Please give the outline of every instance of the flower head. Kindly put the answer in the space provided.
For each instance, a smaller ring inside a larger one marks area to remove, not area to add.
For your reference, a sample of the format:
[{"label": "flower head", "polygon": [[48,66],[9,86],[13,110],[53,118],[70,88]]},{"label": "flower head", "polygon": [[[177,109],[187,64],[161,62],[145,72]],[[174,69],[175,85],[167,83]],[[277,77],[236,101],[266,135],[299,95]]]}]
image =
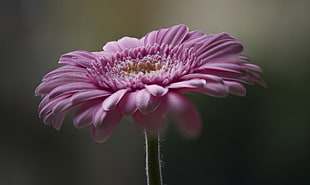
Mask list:
[{"label": "flower head", "polygon": [[131,116],[138,126],[151,132],[160,130],[165,123],[164,115],[168,114],[174,117],[181,130],[188,135],[194,135],[200,132],[201,126],[201,120],[196,109],[183,93],[188,92],[195,92],[216,97],[224,97],[231,93],[242,97],[247,92],[243,84],[252,84],[256,82],[265,87],[264,81],[254,71],[262,71],[261,67],[249,63],[249,58],[239,55],[243,49],[242,44],[226,33],[207,35],[200,31],[189,31],[185,25],[177,25],[170,28],[153,31],[140,39],[125,37],[117,41],[108,42],[100,52],[76,51],[62,55],[58,62],[65,65],[54,70],[44,76],[42,82],[37,88],[35,94],[44,96],[39,106],[39,114],[46,124],[51,123],[55,129],[59,130],[67,112],[74,107],[79,106],[73,120],[75,127],[91,126],[91,136],[98,142],[104,142],[112,133],[119,123],[123,116]]}]

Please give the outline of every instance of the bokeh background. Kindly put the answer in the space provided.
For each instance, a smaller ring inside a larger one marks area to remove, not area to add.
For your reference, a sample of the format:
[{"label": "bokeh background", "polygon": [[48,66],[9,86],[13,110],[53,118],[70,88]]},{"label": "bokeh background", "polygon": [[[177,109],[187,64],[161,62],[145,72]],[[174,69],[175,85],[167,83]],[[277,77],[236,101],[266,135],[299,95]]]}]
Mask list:
[{"label": "bokeh background", "polygon": [[162,142],[164,182],[168,185],[300,185],[310,184],[310,120],[309,109],[310,25],[310,0],[175,0],[128,0],[0,0],[1,65],[0,70],[1,93],[0,170],[0,185],[145,185],[144,158],[144,137],[130,121],[124,120],[109,140],[103,144],[97,144],[90,138],[88,129],[75,129],[71,120],[72,114],[67,117],[60,132],[49,126],[45,126],[37,114],[37,107],[41,97],[34,97],[34,91],[44,74],[60,66],[57,62],[60,55],[67,52],[80,49],[92,51],[100,50],[107,41],[116,40],[124,36],[141,37],[149,31],[182,23],[187,24],[192,31],[198,29],[208,33],[229,32],[244,44],[245,48],[243,54],[251,57],[252,61],[264,68],[263,76],[269,87],[265,89],[257,85],[247,87],[248,93],[246,97],[231,96],[221,99],[194,94],[189,96],[198,107],[204,122],[204,127],[201,136],[194,140],[187,140],[181,137],[171,123]]}]

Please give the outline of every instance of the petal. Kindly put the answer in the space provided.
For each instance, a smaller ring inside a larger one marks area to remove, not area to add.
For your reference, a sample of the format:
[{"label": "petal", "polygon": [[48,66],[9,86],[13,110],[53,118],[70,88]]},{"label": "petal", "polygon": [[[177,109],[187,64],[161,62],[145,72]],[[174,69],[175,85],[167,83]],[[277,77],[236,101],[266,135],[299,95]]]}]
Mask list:
[{"label": "petal", "polygon": [[85,83],[89,82],[89,79],[86,78],[81,76],[81,75],[62,75],[64,76],[60,76],[53,78],[51,78],[46,81],[44,81],[36,88],[35,93],[36,96],[41,95],[45,95],[57,87],[68,84],[78,82],[85,82]]},{"label": "petal", "polygon": [[247,84],[252,85],[254,84],[254,81],[248,76],[241,76],[237,77],[223,77],[223,80],[232,81],[234,81]]},{"label": "petal", "polygon": [[106,111],[101,108],[103,107],[101,107],[96,111],[94,112],[93,119],[93,125],[97,128],[103,128],[108,127],[116,121],[118,120],[118,122],[120,121],[122,117],[119,111],[115,109],[111,111]]},{"label": "petal", "polygon": [[130,37],[124,37],[119,40],[118,41],[119,46],[124,50],[125,49],[134,48],[142,46],[142,42],[139,39]]},{"label": "petal", "polygon": [[107,42],[103,47],[103,50],[107,52],[115,52],[122,51],[122,49],[117,41],[109,41],[111,42]]},{"label": "petal", "polygon": [[72,51],[74,52],[67,53],[61,56],[59,62],[59,63],[71,65],[77,66],[81,66],[86,68],[91,66],[92,61],[96,60],[96,56],[90,52],[86,51]]},{"label": "petal", "polygon": [[87,92],[89,91],[74,94],[71,98],[68,98],[61,101],[61,102],[54,106],[53,110],[51,111],[55,114],[65,111],[73,107],[86,101],[87,101],[101,97],[107,96],[111,93],[106,91],[100,90],[95,90]]},{"label": "petal", "polygon": [[196,55],[199,59],[206,60],[213,60],[219,57],[223,57],[228,55],[240,53],[243,49],[243,47],[240,42],[239,42],[228,34],[226,33],[221,33],[219,34],[209,35],[204,38],[206,39],[200,39],[200,40],[197,44],[193,46],[196,53]]},{"label": "petal", "polygon": [[99,101],[92,101],[94,102],[89,102],[84,104],[77,110],[73,119],[73,122],[76,127],[79,128],[89,125],[92,123],[93,123],[93,115],[96,110],[98,110],[101,105],[101,102]]},{"label": "petal", "polygon": [[188,32],[185,38],[184,37],[184,42],[188,42],[194,39],[201,38],[205,38],[206,34],[201,31],[197,30],[192,31]]},{"label": "petal", "polygon": [[264,72],[263,71],[261,67],[254,64],[244,63],[239,64],[245,68],[256,71],[260,72]]},{"label": "petal", "polygon": [[146,35],[146,36],[142,38],[142,39],[144,43],[144,45],[151,45],[151,46],[155,44],[157,39],[158,31],[153,31],[147,34]]},{"label": "petal", "polygon": [[65,99],[61,101],[53,107],[52,112],[53,114],[57,114],[56,115],[68,110],[74,106],[73,102],[72,104],[71,98],[66,98],[68,99]]},{"label": "petal", "polygon": [[44,123],[47,124],[52,124],[52,125],[56,130],[60,130],[65,116],[67,113],[68,112],[63,112],[59,114],[56,115],[51,112],[49,113],[45,116],[44,117]]},{"label": "petal", "polygon": [[165,117],[167,110],[166,106],[163,102],[156,110],[150,113],[145,115],[138,111],[137,111],[132,115],[133,121],[134,119],[135,124],[141,128],[141,130],[147,130],[149,134],[155,134],[159,132],[163,127],[166,122]]},{"label": "petal", "polygon": [[169,92],[167,96],[167,105],[170,113],[176,121],[177,125],[178,125],[180,130],[185,136],[190,137],[196,136],[200,133],[202,125],[202,122],[199,114],[196,108],[189,100],[186,96],[180,93],[174,92]]},{"label": "petal", "polygon": [[55,115],[55,119],[52,121],[52,125],[54,129],[59,130],[60,130],[65,116],[67,112],[62,112],[64,113],[61,113],[56,116]]},{"label": "petal", "polygon": [[137,109],[136,104],[136,92],[128,92],[130,93],[126,93],[119,103],[118,106],[119,104],[118,108],[119,106],[120,111],[123,115],[128,116],[132,115]]},{"label": "petal", "polygon": [[242,62],[244,62],[244,57],[240,56],[239,56],[236,54],[232,54],[230,55],[226,55],[221,57],[215,58],[211,60],[205,59],[202,60],[202,65],[197,68],[199,69],[203,69],[204,67],[211,66],[215,66],[230,65],[228,64],[234,65],[238,65],[239,69],[240,67],[244,68],[239,64]]},{"label": "petal", "polygon": [[119,90],[114,93],[107,98],[103,101],[102,106],[105,111],[109,111],[115,109],[116,106],[128,90],[126,89],[123,89]]},{"label": "petal", "polygon": [[43,81],[45,81],[51,78],[56,78],[60,76],[66,75],[70,75],[85,74],[87,73],[86,69],[78,66],[65,65],[65,66],[60,67],[48,73],[43,77]]},{"label": "petal", "polygon": [[221,33],[217,34],[213,34],[207,35],[204,37],[204,40],[200,40],[200,42],[197,42],[196,46],[194,48],[196,51],[197,55],[203,53],[211,45],[212,47],[212,43],[218,43],[218,41],[222,42],[224,40],[228,41],[231,40],[235,40],[227,33]]},{"label": "petal", "polygon": [[193,92],[201,93],[207,95],[215,97],[226,97],[228,95],[229,91],[227,86],[222,82],[208,82],[204,87],[198,88],[187,88],[181,89],[182,91]]},{"label": "petal", "polygon": [[94,140],[99,143],[102,143],[106,141],[112,134],[115,129],[118,125],[120,121],[121,120],[116,120],[107,127],[101,128],[96,128],[96,127],[92,125],[91,128],[91,135]]},{"label": "petal", "polygon": [[89,82],[89,78],[87,76],[87,71],[85,70],[81,71],[77,72],[64,72],[60,74],[56,75],[53,76],[48,78],[47,80],[46,78],[42,81],[49,82],[55,80],[60,80],[58,79],[75,81],[84,80],[88,80]]},{"label": "petal", "polygon": [[143,114],[148,114],[154,111],[159,105],[161,101],[161,98],[158,98],[154,96],[152,96],[149,92],[144,89],[143,89],[138,92],[137,91],[136,98],[136,105],[139,111]]},{"label": "petal", "polygon": [[216,58],[220,58],[231,55],[232,54],[238,54],[243,51],[243,47],[240,42],[234,41],[230,41],[219,45],[215,46],[212,48],[209,47],[203,51],[199,54],[196,54],[199,56],[197,56],[198,58],[210,61],[216,59]]},{"label": "petal", "polygon": [[53,99],[50,99],[48,96],[44,97],[44,98],[39,105],[39,116],[42,117],[46,116],[47,114],[52,112],[52,111],[55,107],[57,105],[69,98],[72,94],[65,94],[61,96]]},{"label": "petal", "polygon": [[246,69],[239,64],[241,63],[234,63],[236,62],[232,63],[223,61],[219,62],[218,60],[218,62],[214,63],[216,62],[211,62],[204,65],[204,69],[225,69],[230,70],[236,72],[245,73],[246,71]]},{"label": "petal", "polygon": [[184,48],[193,48],[195,51],[201,47],[204,43],[209,36],[210,38],[210,35],[206,36],[207,35],[202,35],[204,36],[189,38],[188,39],[186,38],[184,39],[184,43],[182,44],[186,47]]},{"label": "petal", "polygon": [[182,42],[186,36],[188,32],[188,27],[184,25],[180,24],[182,25],[177,25],[170,28],[167,31],[163,36],[159,42],[160,43],[166,44],[174,46],[182,43]]},{"label": "petal", "polygon": [[49,95],[51,99],[52,98],[57,97],[63,94],[68,93],[84,91],[84,90],[97,89],[97,86],[95,84],[83,82],[75,82],[73,83],[65,84],[61,86],[57,87],[51,91]]},{"label": "petal", "polygon": [[225,97],[227,96],[229,91],[228,90],[227,86],[224,85],[226,84],[220,83],[215,83],[209,82],[208,84],[207,82],[203,89],[202,87],[202,92],[207,95],[217,97]]},{"label": "petal", "polygon": [[206,80],[202,79],[190,79],[192,80],[187,80],[179,82],[173,83],[168,86],[168,88],[200,88],[205,86],[206,82]]},{"label": "petal", "polygon": [[102,123],[104,119],[107,115],[107,111],[105,111],[102,109],[102,105],[101,107],[97,108],[93,114],[92,121],[93,119],[93,125],[96,127],[100,127],[98,126],[102,125]]},{"label": "petal", "polygon": [[256,82],[262,86],[266,88],[267,86],[267,85],[263,79],[257,74],[253,72],[249,71],[248,74],[249,77],[255,82]]},{"label": "petal", "polygon": [[196,72],[197,73],[203,73],[211,75],[214,75],[222,78],[224,77],[233,78],[237,78],[245,76],[247,73],[247,71],[243,69],[237,69],[239,70],[229,68],[227,67],[214,66],[208,65],[204,65],[203,68],[198,69]]},{"label": "petal", "polygon": [[235,95],[241,96],[245,96],[246,94],[246,89],[243,85],[238,82],[230,81],[224,81],[224,83],[228,88],[229,92]]},{"label": "petal", "polygon": [[193,74],[188,74],[181,77],[182,80],[197,79],[204,79],[208,82],[209,81],[217,82],[221,82],[223,79],[215,75],[211,75],[198,73],[191,73]]},{"label": "petal", "polygon": [[152,94],[154,96],[161,97],[159,96],[164,96],[168,91],[168,89],[158,85],[154,84],[152,85],[145,85],[146,90]]},{"label": "petal", "polygon": [[71,98],[72,103],[78,103],[94,99],[107,96],[111,95],[111,92],[103,90],[95,89],[96,90],[91,90],[87,91],[74,94]]}]

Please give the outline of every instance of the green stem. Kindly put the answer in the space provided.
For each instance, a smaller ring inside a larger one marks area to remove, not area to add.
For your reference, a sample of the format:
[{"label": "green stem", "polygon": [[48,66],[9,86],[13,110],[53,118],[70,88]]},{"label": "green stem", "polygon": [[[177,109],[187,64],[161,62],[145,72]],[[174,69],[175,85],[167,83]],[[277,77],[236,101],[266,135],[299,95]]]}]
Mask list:
[{"label": "green stem", "polygon": [[145,135],[146,155],[146,169],[147,181],[147,185],[162,185],[162,176],[161,172],[160,155],[159,139],[159,135],[153,136],[155,135],[150,136],[145,130]]}]

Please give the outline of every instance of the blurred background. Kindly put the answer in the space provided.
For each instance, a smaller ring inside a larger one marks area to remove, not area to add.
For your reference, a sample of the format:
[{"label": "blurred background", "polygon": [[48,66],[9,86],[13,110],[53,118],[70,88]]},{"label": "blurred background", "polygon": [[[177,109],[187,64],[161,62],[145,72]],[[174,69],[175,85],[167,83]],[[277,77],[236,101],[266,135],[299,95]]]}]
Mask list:
[{"label": "blurred background", "polygon": [[310,184],[310,127],[309,102],[310,32],[310,1],[306,0],[175,0],[133,0],[127,1],[111,0],[0,0],[1,40],[1,97],[0,172],[0,185],[145,185],[146,181],[144,167],[144,137],[130,121],[124,120],[106,143],[98,144],[91,139],[88,129],[76,129],[72,123],[72,113],[67,117],[60,132],[49,126],[45,126],[37,114],[37,106],[42,98],[34,96],[34,90],[46,73],[60,66],[57,62],[60,55],[75,50],[99,51],[107,41],[116,40],[124,36],[141,37],[150,31],[182,23],[188,25],[191,30],[201,30],[208,34],[223,32],[229,32],[246,46],[243,55],[250,56],[253,62],[263,67],[264,71],[262,75],[269,87],[265,89],[258,85],[248,86],[247,97],[230,96],[223,99],[194,94],[189,97],[198,107],[204,122],[204,128],[199,138],[192,140],[186,140],[179,135],[174,126],[170,124],[162,142],[164,183],[168,185],[260,185],[264,184],[299,185]]}]

